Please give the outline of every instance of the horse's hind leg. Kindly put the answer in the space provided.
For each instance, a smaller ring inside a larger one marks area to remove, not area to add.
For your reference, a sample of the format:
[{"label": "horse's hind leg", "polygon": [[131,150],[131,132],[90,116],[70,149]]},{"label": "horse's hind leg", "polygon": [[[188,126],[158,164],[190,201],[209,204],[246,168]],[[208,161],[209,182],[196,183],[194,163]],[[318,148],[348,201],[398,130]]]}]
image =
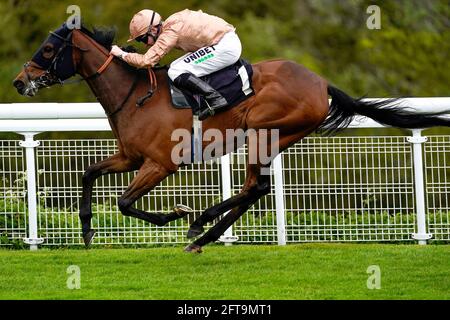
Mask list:
[{"label": "horse's hind leg", "polygon": [[[185,248],[185,251],[190,252],[201,252],[201,247],[211,242],[215,241],[243,214],[256,202],[262,197],[268,194],[271,190],[270,177],[269,175],[261,175],[260,171],[261,167],[258,165],[249,165],[247,168],[247,177],[243,189],[239,195],[240,203],[236,206],[204,235],[193,243]],[[204,216],[200,221],[202,224],[213,220],[216,216],[210,215]]]},{"label": "horse's hind leg", "polygon": [[[204,230],[203,226],[207,223],[212,221],[227,211],[240,206],[250,200],[255,194],[251,188],[258,185],[255,181],[262,178],[260,170],[265,169],[269,169],[270,164],[266,165],[258,164],[247,165],[247,177],[242,191],[237,195],[225,201],[211,207],[205,210],[200,217],[199,217],[192,223],[187,235],[188,239],[202,234]],[[301,131],[288,135],[284,135],[279,139],[278,150],[283,150],[313,131],[316,127],[309,127]],[[257,147],[251,147],[257,145],[258,147],[259,143],[254,143],[249,146],[248,155],[248,159],[255,159],[254,155],[259,153]],[[271,150],[271,145],[269,144],[265,150]],[[273,157],[276,155],[272,153],[271,156]],[[270,192],[270,189],[265,191]]]},{"label": "horse's hind leg", "polygon": [[159,165],[151,161],[147,161],[142,167],[118,202],[119,208],[122,213],[127,216],[131,216],[157,225],[162,226],[174,220],[181,218],[189,213],[180,209],[174,209],[174,211],[168,214],[158,213],[150,213],[133,208],[132,205],[139,199],[150,191],[169,175],[166,169]]},{"label": "horse's hind leg", "polygon": [[[203,233],[205,224],[214,220],[224,213],[236,207],[239,207],[250,201],[251,202],[253,197],[259,193],[252,188],[262,187],[262,184],[258,184],[258,181],[264,180],[260,170],[267,170],[269,173],[270,159],[264,159],[264,165],[262,164],[261,151],[266,153],[270,150],[271,157],[274,157],[278,152],[280,146],[279,141],[283,142],[284,136],[280,141],[278,136],[276,136],[277,140],[273,141],[271,136],[269,140],[266,141],[260,139],[264,137],[265,139],[269,138],[266,136],[262,136],[261,133],[267,134],[263,132],[260,133],[255,131],[249,135],[247,140],[248,150],[247,165],[247,176],[242,191],[237,195],[205,210],[191,225],[186,237],[193,238]],[[264,151],[259,149],[266,143],[266,147]],[[276,150],[273,149],[274,146]]]},{"label": "horse's hind leg", "polygon": [[105,174],[127,172],[135,169],[130,161],[118,153],[104,160],[89,166],[83,175],[82,180],[82,196],[80,204],[80,211],[79,216],[82,223],[83,240],[86,246],[90,244],[95,233],[95,231],[91,229],[92,207],[92,195],[93,185],[96,179]]},{"label": "horse's hind leg", "polygon": [[189,229],[187,234],[187,238],[192,238],[198,236],[204,232],[204,227],[207,223],[212,221],[224,213],[240,205],[248,199],[248,195],[246,191],[242,189],[242,192],[237,195],[232,197],[205,210],[191,225]]}]

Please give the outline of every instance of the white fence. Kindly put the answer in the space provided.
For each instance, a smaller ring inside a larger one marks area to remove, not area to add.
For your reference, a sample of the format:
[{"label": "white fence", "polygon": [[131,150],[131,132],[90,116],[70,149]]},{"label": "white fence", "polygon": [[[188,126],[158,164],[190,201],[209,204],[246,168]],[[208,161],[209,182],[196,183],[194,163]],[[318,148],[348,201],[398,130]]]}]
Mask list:
[{"label": "white fence", "polygon": [[[411,136],[371,136],[307,137],[275,159],[272,170],[272,192],[253,207],[222,237],[222,241],[228,243],[236,240],[240,243],[284,243],[323,241],[407,241],[416,240],[423,245],[429,240],[450,241],[450,202],[448,197],[450,186],[450,136],[421,136],[421,130],[413,130]],[[105,158],[116,151],[115,140],[86,139],[80,140],[36,140],[35,135],[41,132],[56,131],[110,131],[109,125],[99,104],[37,104],[0,104],[0,132],[18,132],[26,138],[22,141],[14,140],[0,140],[0,244],[7,245],[24,241],[34,250],[39,245],[82,245],[78,215],[78,207],[81,194],[81,176],[88,165]],[[94,212],[93,227],[99,232],[93,244],[162,244],[187,242],[185,235],[190,223],[206,208],[239,192],[245,177],[245,148],[218,160],[186,167],[167,179],[139,202],[136,206],[147,211],[169,212],[174,204],[183,203],[194,208],[194,214],[163,227],[157,227],[136,219],[122,216],[117,207],[117,201],[135,174],[107,175],[99,179],[94,188]],[[416,108],[417,112],[450,110],[450,98],[407,99],[407,104]],[[384,129],[380,125],[370,120],[359,118],[350,127]]]}]

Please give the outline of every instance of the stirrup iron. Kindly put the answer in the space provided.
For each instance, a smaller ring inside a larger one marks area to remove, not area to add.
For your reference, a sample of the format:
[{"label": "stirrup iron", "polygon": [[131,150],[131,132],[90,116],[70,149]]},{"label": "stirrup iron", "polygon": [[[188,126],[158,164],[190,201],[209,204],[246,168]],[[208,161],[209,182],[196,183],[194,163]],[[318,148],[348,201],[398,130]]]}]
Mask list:
[{"label": "stirrup iron", "polygon": [[205,102],[209,111],[210,115],[210,116],[214,116],[215,112],[215,109],[211,108],[211,107],[206,99],[204,99]]}]

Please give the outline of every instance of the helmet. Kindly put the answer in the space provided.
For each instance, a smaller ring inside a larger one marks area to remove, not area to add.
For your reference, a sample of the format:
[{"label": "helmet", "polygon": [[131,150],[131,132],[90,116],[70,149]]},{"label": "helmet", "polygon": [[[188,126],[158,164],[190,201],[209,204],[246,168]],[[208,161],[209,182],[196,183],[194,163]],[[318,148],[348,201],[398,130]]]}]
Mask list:
[{"label": "helmet", "polygon": [[130,32],[130,37],[127,42],[130,42],[142,35],[143,35],[149,32],[152,26],[156,26],[160,24],[162,20],[160,14],[152,10],[144,9],[134,15],[131,21],[129,26]]}]

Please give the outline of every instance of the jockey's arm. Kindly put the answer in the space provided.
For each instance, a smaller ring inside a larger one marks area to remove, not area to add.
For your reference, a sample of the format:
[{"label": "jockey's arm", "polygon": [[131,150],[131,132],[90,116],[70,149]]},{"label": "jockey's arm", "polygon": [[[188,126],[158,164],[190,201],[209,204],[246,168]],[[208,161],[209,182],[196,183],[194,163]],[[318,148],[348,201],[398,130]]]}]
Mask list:
[{"label": "jockey's arm", "polygon": [[167,29],[162,32],[154,44],[146,53],[142,55],[137,53],[128,53],[123,56],[123,60],[129,64],[138,68],[142,68],[151,67],[155,66],[167,53],[176,46],[178,38],[178,33],[176,29],[172,27]]}]

